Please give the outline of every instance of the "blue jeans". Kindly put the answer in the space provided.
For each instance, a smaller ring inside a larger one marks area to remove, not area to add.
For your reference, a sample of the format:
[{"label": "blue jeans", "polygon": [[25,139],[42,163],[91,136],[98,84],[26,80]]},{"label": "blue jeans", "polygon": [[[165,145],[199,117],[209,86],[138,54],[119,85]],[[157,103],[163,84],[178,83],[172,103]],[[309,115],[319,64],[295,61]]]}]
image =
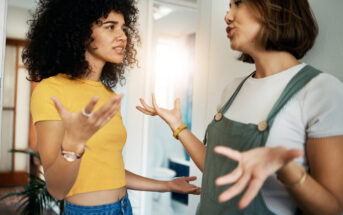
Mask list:
[{"label": "blue jeans", "polygon": [[127,194],[126,196],[119,200],[119,201],[109,204],[102,205],[96,206],[83,206],[72,204],[66,201],[65,200],[65,205],[63,215],[84,215],[82,214],[91,215],[132,215],[132,208],[129,200]]}]

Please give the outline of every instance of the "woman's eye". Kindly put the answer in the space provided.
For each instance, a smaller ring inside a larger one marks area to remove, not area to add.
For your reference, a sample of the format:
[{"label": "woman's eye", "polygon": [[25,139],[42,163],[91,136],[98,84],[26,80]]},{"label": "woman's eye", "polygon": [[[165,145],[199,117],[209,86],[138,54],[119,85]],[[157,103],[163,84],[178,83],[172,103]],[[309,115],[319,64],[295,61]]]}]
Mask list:
[{"label": "woman's eye", "polygon": [[106,29],[113,30],[114,28],[114,26],[112,25],[108,26],[107,25]]},{"label": "woman's eye", "polygon": [[235,5],[238,6],[242,3],[242,0],[237,0],[236,2],[235,0]]}]

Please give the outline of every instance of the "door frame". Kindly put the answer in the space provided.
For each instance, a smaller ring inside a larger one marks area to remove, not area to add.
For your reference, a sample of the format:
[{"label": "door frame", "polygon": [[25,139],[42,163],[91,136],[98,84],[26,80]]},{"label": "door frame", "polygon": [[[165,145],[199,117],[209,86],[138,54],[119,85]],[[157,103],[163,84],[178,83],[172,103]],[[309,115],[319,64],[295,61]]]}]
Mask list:
[{"label": "door frame", "polygon": [[[7,8],[8,10],[7,1],[9,0],[3,0],[1,1],[0,2],[0,14],[3,14],[1,15],[0,16],[0,139],[1,137],[1,132],[2,124],[1,126],[2,118],[2,109],[3,103],[2,105],[3,91],[3,85],[4,67],[5,57],[6,37],[6,28]],[[1,155],[1,138],[0,140],[0,157]]]}]

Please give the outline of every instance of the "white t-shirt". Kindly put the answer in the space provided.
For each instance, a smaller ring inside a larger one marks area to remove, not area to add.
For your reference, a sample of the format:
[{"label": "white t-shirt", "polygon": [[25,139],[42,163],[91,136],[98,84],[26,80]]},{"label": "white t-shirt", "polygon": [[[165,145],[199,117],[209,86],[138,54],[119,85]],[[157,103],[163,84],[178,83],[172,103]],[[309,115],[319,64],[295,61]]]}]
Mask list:
[{"label": "white t-shirt", "polygon": [[[321,73],[313,79],[288,101],[286,105],[282,108],[276,117],[270,131],[266,144],[268,147],[281,146],[305,150],[306,137],[311,138],[316,138],[332,136],[343,135],[343,84],[337,79],[329,74]],[[258,79],[251,77],[247,79],[234,101],[224,116],[232,120],[244,123],[252,123],[257,124],[266,119],[273,106],[292,77],[303,68],[306,64],[302,63],[282,72],[263,78]],[[269,209],[279,215],[294,215],[296,207],[294,202],[287,192],[287,190],[276,182],[274,175],[267,179],[262,189],[262,195]],[[218,110],[227,102],[245,77],[241,77],[236,79],[224,89]],[[308,165],[305,158],[303,157],[295,160],[308,170]]]}]

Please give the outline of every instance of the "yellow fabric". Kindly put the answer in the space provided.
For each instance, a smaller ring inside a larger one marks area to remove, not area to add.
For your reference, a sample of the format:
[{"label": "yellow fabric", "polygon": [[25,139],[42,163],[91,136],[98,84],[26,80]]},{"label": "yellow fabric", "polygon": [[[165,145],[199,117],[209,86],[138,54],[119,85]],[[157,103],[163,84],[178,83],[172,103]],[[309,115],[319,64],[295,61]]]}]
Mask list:
[{"label": "yellow fabric", "polygon": [[[122,154],[122,150],[124,146],[127,137],[126,130],[123,124],[120,110],[104,127],[99,130],[91,137],[87,143],[91,150],[86,150],[82,158],[77,178],[67,197],[77,194],[105,190],[115,189],[126,185],[124,165]],[[34,123],[46,120],[61,120],[55,107],[51,99],[51,95],[57,97],[62,103],[66,109],[73,113],[78,113],[83,109],[94,96],[99,96],[99,100],[95,107],[95,111],[116,94],[112,91],[107,89],[102,83],[83,79],[71,80],[66,75],[61,74],[42,80],[37,86],[34,91],[31,98],[31,111]]]}]

